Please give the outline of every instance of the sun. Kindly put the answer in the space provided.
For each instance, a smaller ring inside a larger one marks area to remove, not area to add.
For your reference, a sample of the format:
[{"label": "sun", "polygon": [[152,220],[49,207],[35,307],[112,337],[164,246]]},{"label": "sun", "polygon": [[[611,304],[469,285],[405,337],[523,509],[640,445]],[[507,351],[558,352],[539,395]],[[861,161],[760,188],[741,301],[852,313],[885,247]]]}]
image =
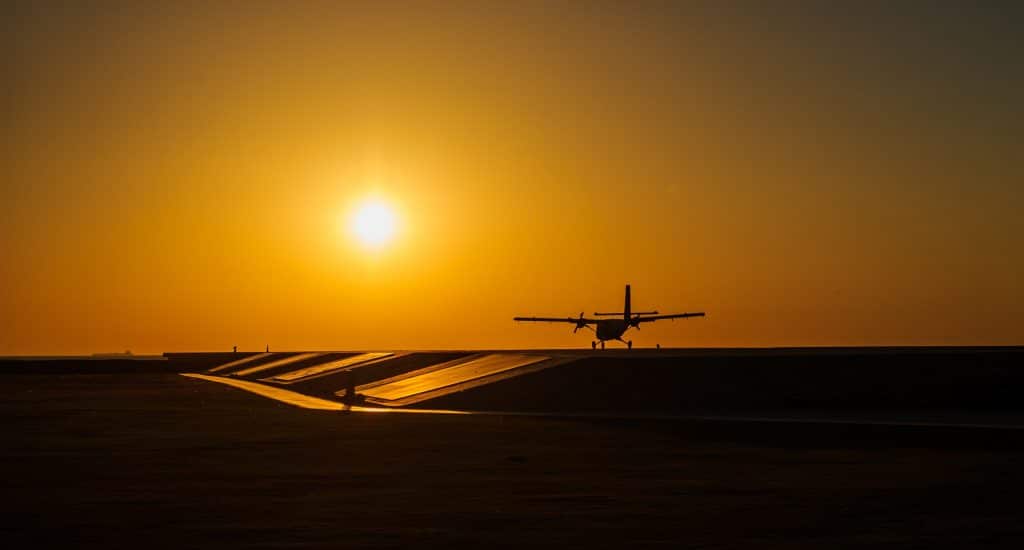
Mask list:
[{"label": "sun", "polygon": [[351,228],[357,240],[365,246],[372,248],[380,247],[391,241],[394,236],[396,228],[396,217],[393,209],[387,204],[378,200],[369,200],[359,205],[355,210],[351,222]]}]

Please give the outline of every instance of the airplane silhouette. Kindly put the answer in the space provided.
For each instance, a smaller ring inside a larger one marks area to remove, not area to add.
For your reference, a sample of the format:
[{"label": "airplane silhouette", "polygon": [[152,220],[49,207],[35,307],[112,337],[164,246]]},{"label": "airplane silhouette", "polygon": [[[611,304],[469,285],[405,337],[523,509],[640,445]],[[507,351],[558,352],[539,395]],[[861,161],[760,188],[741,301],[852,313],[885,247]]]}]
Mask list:
[{"label": "airplane silhouette", "polygon": [[568,317],[564,318],[542,317],[514,317],[513,321],[530,322],[560,322],[576,324],[573,330],[574,334],[581,328],[589,328],[594,331],[598,340],[592,341],[592,348],[596,349],[598,342],[603,350],[607,340],[617,340],[626,344],[630,350],[632,346],[632,341],[623,341],[622,336],[629,328],[634,327],[638,330],[641,323],[665,319],[670,319],[694,317],[705,317],[705,312],[658,315],[658,311],[642,312],[631,312],[631,302],[630,285],[626,284],[625,293],[624,312],[605,313],[595,312],[593,316],[623,316],[616,319],[593,319],[585,318],[582,311],[578,318]]}]

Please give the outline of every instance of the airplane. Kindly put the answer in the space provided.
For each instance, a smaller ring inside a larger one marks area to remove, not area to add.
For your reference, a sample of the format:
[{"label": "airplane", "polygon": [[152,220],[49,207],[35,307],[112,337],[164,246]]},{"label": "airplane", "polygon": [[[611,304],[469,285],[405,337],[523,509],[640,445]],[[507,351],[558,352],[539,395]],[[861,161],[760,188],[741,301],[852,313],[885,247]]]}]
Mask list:
[{"label": "airplane", "polygon": [[597,340],[590,342],[594,350],[600,341],[601,349],[605,349],[605,342],[609,340],[617,340],[626,344],[628,348],[632,349],[632,340],[627,341],[622,339],[622,335],[630,328],[635,327],[638,331],[641,323],[665,319],[670,319],[696,317],[704,317],[705,313],[701,312],[659,315],[657,311],[641,312],[631,312],[631,302],[630,285],[626,284],[625,289],[624,312],[593,313],[595,317],[621,316],[621,318],[614,318],[592,319],[583,317],[585,312],[581,312],[578,318],[570,317],[563,318],[547,317],[514,317],[513,321],[524,322],[561,322],[575,324],[573,333],[584,327],[594,330]]}]

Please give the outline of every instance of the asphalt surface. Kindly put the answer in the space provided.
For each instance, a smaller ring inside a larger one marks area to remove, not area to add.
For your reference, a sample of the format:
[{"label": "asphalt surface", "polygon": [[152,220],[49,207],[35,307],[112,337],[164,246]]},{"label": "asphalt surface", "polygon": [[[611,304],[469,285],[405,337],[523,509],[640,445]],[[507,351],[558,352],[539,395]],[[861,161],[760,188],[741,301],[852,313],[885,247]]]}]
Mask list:
[{"label": "asphalt surface", "polygon": [[2,501],[0,532],[10,546],[286,548],[305,547],[406,548],[414,546],[511,547],[696,547],[851,548],[855,547],[1018,548],[1024,536],[1024,514],[1016,501],[1024,488],[1023,453],[1013,437],[972,438],[969,432],[908,426],[847,426],[642,419],[558,418],[531,416],[343,413],[300,409],[219,384],[162,374],[0,376],[0,415],[6,440],[0,455]]}]

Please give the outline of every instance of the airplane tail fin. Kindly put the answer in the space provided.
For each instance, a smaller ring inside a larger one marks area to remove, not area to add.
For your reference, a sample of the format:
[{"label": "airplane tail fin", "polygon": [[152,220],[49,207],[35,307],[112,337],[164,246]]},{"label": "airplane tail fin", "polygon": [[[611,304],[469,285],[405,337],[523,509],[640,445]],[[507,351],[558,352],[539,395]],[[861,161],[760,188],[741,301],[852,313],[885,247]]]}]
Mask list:
[{"label": "airplane tail fin", "polygon": [[630,286],[628,283],[625,287],[624,317],[625,321],[628,323],[631,318],[631,297]]}]

